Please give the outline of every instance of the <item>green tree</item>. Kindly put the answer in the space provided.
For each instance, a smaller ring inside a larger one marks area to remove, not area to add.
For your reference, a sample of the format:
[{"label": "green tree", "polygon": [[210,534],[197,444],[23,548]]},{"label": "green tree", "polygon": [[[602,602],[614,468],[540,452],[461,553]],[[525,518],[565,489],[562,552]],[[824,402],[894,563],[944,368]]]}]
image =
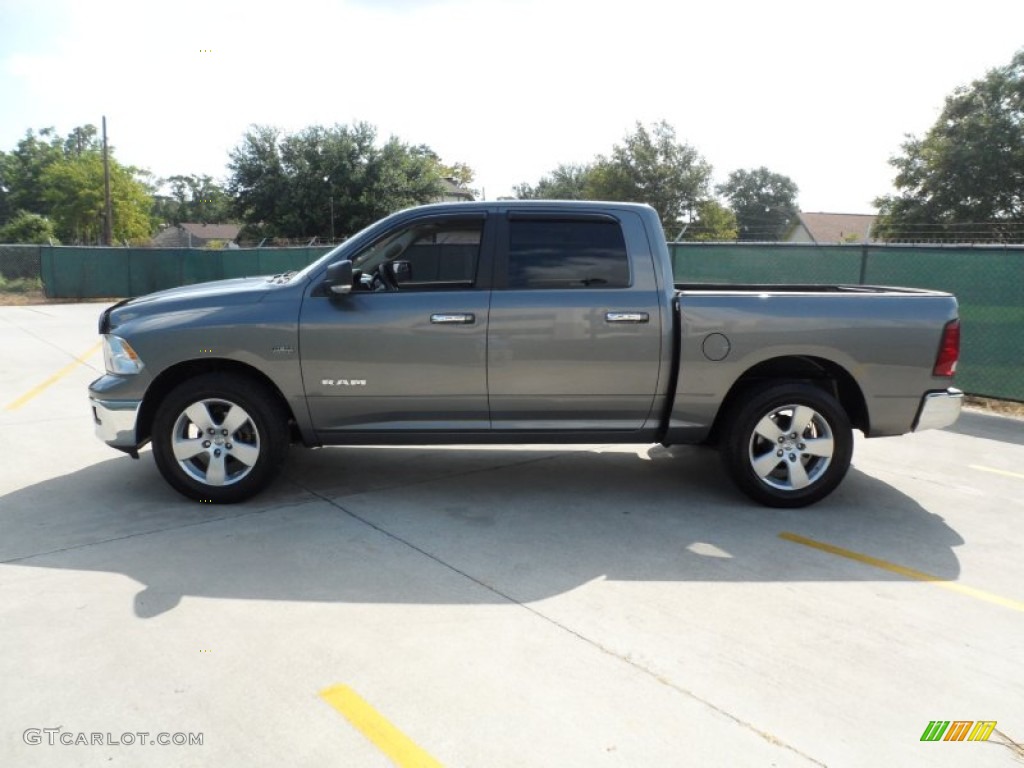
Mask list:
[{"label": "green tree", "polygon": [[183,222],[212,223],[223,223],[231,220],[232,201],[222,186],[218,184],[208,175],[176,175],[160,180],[159,187],[170,194],[154,195],[153,215],[157,224],[166,223],[177,225]]},{"label": "green tree", "polygon": [[253,126],[230,154],[228,192],[234,201],[234,211],[252,232],[266,236],[297,237],[326,236],[333,230],[335,235],[347,235],[398,209],[438,199],[442,189],[443,167],[437,155],[426,146],[409,146],[393,136],[379,146],[375,127],[363,121],[352,125],[312,126],[289,136],[269,126]]},{"label": "green tree", "polygon": [[440,171],[443,177],[451,180],[460,187],[469,188],[475,178],[475,172],[468,164],[461,162],[456,162],[450,165],[440,164]]},{"label": "green tree", "polygon": [[[29,130],[13,151],[0,156],[0,188],[5,190],[0,199],[0,214],[6,218],[19,211],[45,217],[51,222],[61,240],[68,242],[99,242],[104,213],[103,192],[102,148],[94,125],[75,127],[65,138],[49,127],[36,132]],[[110,164],[114,236],[119,240],[138,240],[148,238],[150,227],[148,217],[151,204],[145,171],[120,165],[114,158],[111,150]],[[22,223],[29,226],[27,218]]]},{"label": "green tree", "polygon": [[1024,232],[1024,135],[1024,49],[1019,50],[1007,66],[995,68],[969,86],[956,88],[947,98],[939,118],[923,138],[908,135],[900,153],[889,160],[897,172],[893,183],[899,193],[875,199],[881,215],[875,233],[888,239],[922,239],[941,238],[962,239],[1019,240]]},{"label": "green tree", "polygon": [[691,220],[700,201],[708,197],[712,169],[696,149],[677,140],[674,128],[665,121],[659,121],[649,130],[637,121],[634,131],[625,137],[622,144],[615,145],[610,157],[599,157],[588,177],[587,194],[588,198],[642,202],[649,204],[658,212],[663,224],[670,229],[682,222]]},{"label": "green tree", "polygon": [[[104,181],[102,157],[96,150],[77,156],[68,157],[47,167],[42,176],[43,196],[56,226],[57,233],[62,240],[81,243],[98,243],[102,236],[104,212]],[[137,242],[147,240],[151,232],[150,211],[152,199],[145,185],[135,177],[138,170],[121,165],[110,158],[110,180],[113,222],[112,231],[114,240],[118,242]]]},{"label": "green tree", "polygon": [[40,130],[37,135],[33,130],[28,130],[24,138],[19,141],[15,149],[7,156],[5,164],[5,184],[9,190],[8,197],[11,211],[21,210],[42,215],[49,214],[49,205],[45,198],[45,184],[42,176],[50,166],[64,159],[64,139],[58,135],[51,126]]},{"label": "green tree", "polygon": [[37,214],[24,211],[19,211],[4,225],[0,229],[0,243],[42,244],[46,244],[57,241],[53,222],[46,218]]},{"label": "green tree", "polygon": [[664,120],[648,128],[637,122],[634,131],[626,135],[621,144],[614,145],[610,156],[599,155],[590,165],[561,165],[534,186],[525,183],[517,186],[514,191],[519,198],[610,200],[647,203],[657,211],[664,225],[670,229],[693,219],[698,202],[707,199],[712,168],[695,149],[677,140],[675,130]]},{"label": "green tree", "polygon": [[517,185],[514,189],[515,196],[520,199],[546,199],[577,200],[588,199],[587,183],[592,169],[592,165],[584,164],[561,164],[548,175],[541,178],[536,186],[525,183]]},{"label": "green tree", "polygon": [[696,203],[695,218],[686,228],[681,239],[696,241],[729,241],[738,239],[738,229],[737,218],[733,211],[715,200],[709,199]]},{"label": "green tree", "polygon": [[0,151],[0,227],[10,219],[14,212],[10,202],[10,194],[9,167],[10,159],[6,152]]},{"label": "green tree", "polygon": [[776,241],[784,238],[797,221],[798,208],[797,203],[798,187],[788,176],[772,172],[763,166],[752,170],[738,170],[731,173],[726,182],[717,187],[717,192],[727,199],[736,217],[740,240]]}]

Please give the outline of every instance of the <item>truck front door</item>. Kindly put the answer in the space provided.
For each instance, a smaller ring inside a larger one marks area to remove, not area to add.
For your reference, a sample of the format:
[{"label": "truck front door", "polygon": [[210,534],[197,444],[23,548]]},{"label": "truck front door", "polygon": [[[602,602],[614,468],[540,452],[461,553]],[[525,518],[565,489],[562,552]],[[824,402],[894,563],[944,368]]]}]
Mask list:
[{"label": "truck front door", "polygon": [[489,260],[485,255],[487,216],[483,213],[419,217],[384,235],[353,258],[354,267],[364,275],[351,293],[340,296],[320,295],[313,285],[303,303],[300,321],[301,364],[306,394],[315,430],[324,442],[344,442],[359,433],[485,431],[489,429],[486,377],[486,351],[490,290]]}]

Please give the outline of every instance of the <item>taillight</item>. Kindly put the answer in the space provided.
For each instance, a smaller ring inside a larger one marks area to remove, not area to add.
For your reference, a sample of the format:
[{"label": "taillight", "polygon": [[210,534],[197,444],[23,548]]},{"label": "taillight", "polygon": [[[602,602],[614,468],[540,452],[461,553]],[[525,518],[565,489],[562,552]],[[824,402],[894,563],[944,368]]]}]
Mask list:
[{"label": "taillight", "polygon": [[960,350],[960,321],[956,318],[945,325],[935,365],[933,369],[933,376],[940,377],[951,377],[955,374]]}]

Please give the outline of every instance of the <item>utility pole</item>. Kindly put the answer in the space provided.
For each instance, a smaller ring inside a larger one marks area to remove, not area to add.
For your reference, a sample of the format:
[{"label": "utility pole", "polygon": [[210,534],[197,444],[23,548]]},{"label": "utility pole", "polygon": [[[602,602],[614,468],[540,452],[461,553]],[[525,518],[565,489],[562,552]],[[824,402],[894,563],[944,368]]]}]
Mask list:
[{"label": "utility pole", "polygon": [[109,158],[107,136],[106,119],[103,115],[102,121],[104,187],[105,212],[104,216],[103,237],[103,245],[108,246],[112,245],[112,207],[110,187]]}]

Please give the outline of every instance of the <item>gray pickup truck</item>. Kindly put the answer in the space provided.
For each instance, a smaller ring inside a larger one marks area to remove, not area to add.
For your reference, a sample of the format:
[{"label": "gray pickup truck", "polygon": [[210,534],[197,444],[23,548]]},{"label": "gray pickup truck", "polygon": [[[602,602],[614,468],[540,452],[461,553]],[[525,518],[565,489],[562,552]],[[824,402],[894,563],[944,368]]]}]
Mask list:
[{"label": "gray pickup truck", "polygon": [[124,301],[101,313],[106,373],[88,388],[96,432],[107,444],[134,455],[149,441],[162,476],[178,491],[196,500],[227,504],[249,498],[272,481],[293,441],[309,446],[369,444],[608,443],[716,444],[732,481],[746,494],[767,506],[798,507],[823,499],[840,483],[850,465],[855,427],[871,438],[947,426],[958,417],[963,393],[950,387],[959,352],[958,308],[953,295],[925,290],[861,286],[675,284],[662,226],[652,208],[638,204],[528,201],[433,205],[401,211],[367,228],[300,272],[191,285]]}]

